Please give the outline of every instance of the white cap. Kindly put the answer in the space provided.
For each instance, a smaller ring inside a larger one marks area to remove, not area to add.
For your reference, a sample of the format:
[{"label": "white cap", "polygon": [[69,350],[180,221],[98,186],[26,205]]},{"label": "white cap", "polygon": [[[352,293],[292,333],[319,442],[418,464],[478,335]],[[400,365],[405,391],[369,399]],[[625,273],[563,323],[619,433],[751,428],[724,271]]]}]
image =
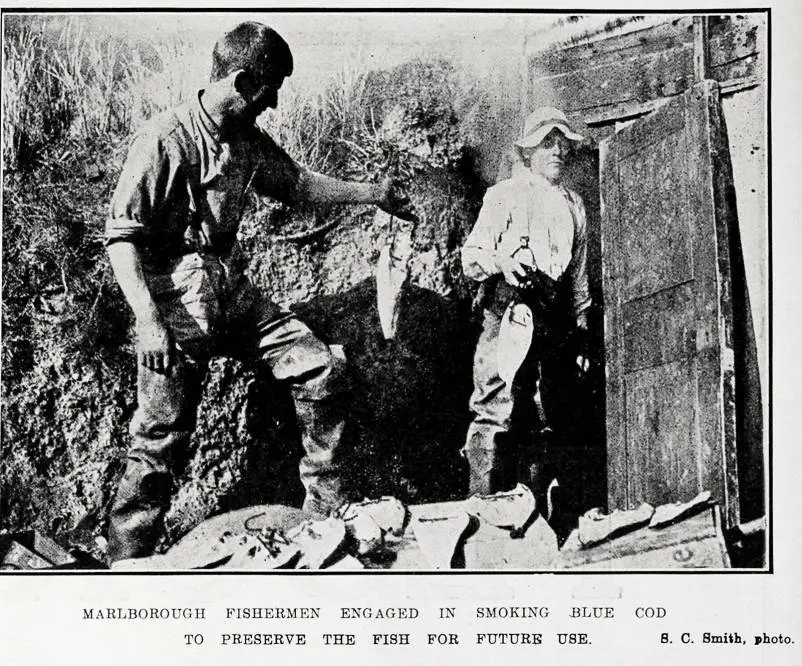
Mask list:
[{"label": "white cap", "polygon": [[564,113],[558,109],[551,107],[540,107],[531,113],[526,119],[524,129],[524,137],[514,142],[518,147],[525,148],[535,147],[555,128],[562,132],[567,139],[574,141],[583,141],[585,137],[571,129],[569,122]]}]

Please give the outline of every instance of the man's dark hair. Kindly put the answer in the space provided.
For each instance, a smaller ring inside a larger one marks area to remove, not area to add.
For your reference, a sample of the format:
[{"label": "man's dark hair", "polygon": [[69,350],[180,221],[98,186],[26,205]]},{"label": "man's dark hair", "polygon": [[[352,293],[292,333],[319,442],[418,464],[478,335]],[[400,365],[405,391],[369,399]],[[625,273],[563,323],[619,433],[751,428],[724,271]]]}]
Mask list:
[{"label": "man's dark hair", "polygon": [[257,22],[243,22],[225,34],[215,45],[212,56],[211,81],[216,81],[224,78],[232,72],[239,70],[264,73],[267,69],[272,74],[291,76],[293,69],[293,58],[288,44],[275,30]]}]

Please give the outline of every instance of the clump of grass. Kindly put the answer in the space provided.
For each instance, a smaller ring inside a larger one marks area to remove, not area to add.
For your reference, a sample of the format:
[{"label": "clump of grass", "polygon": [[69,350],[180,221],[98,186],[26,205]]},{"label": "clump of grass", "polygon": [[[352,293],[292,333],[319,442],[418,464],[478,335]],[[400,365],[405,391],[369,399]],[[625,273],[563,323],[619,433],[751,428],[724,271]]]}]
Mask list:
[{"label": "clump of grass", "polygon": [[72,18],[63,29],[43,66],[54,82],[56,95],[48,101],[69,110],[69,131],[75,138],[85,141],[109,140],[113,136],[126,133],[129,127],[130,116],[124,93],[129,84],[129,45],[123,41],[112,39],[101,39],[87,35],[86,30],[77,18]]},{"label": "clump of grass", "polygon": [[291,78],[282,89],[278,108],[264,115],[263,126],[292,157],[312,170],[344,175],[343,157],[352,149],[361,150],[360,144],[370,140],[370,129],[364,121],[365,84],[370,71],[364,60],[355,57],[345,61],[329,80],[297,84]]},{"label": "clump of grass", "polygon": [[6,169],[24,169],[34,165],[44,149],[59,141],[70,140],[94,147],[113,145],[126,139],[135,128],[153,115],[185,100],[200,79],[198,54],[184,41],[152,42],[99,36],[89,32],[78,17],[71,17],[56,34],[42,22],[25,23],[12,30],[6,26],[3,59],[3,164]]},{"label": "clump of grass", "polygon": [[188,101],[203,84],[208,75],[208,54],[200,52],[198,46],[180,37],[168,41],[140,43],[130,48],[130,57],[127,63],[127,79],[125,103],[130,115],[130,128],[135,129],[154,115]]},{"label": "clump of grass", "polygon": [[30,116],[34,110],[31,100],[36,88],[36,65],[35,54],[38,49],[40,35],[32,30],[25,30],[15,39],[4,40],[3,52],[2,121],[3,140],[2,153],[3,166],[7,169],[14,169],[18,166],[19,156],[24,149],[23,143],[26,139],[25,128],[32,125]]}]

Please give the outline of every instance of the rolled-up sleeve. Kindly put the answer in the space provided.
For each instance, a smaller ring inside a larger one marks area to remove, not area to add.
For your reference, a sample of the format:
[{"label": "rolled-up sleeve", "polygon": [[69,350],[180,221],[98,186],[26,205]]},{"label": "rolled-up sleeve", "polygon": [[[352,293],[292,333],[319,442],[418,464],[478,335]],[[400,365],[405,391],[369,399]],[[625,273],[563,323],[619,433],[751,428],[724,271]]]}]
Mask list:
[{"label": "rolled-up sleeve", "polygon": [[470,279],[481,282],[500,272],[497,255],[499,236],[506,223],[509,212],[507,202],[499,193],[498,189],[494,187],[489,189],[486,193],[475,225],[465,242],[461,254],[461,259],[464,275]]},{"label": "rolled-up sleeve", "polygon": [[261,196],[268,196],[288,204],[295,204],[302,203],[305,199],[305,193],[308,176],[308,172],[296,162],[265,132],[259,131],[255,138],[257,144],[258,160],[253,182],[254,190]]},{"label": "rolled-up sleeve", "polygon": [[575,223],[575,229],[572,256],[567,271],[570,282],[572,298],[573,314],[577,316],[589,308],[591,304],[588,282],[587,261],[587,224],[585,208],[581,198],[573,192],[571,198]]},{"label": "rolled-up sleeve", "polygon": [[118,241],[139,242],[145,239],[158,223],[158,215],[173,181],[175,172],[163,140],[151,134],[145,133],[136,137],[132,143],[111,202],[110,212],[105,229],[105,240],[107,245]]}]

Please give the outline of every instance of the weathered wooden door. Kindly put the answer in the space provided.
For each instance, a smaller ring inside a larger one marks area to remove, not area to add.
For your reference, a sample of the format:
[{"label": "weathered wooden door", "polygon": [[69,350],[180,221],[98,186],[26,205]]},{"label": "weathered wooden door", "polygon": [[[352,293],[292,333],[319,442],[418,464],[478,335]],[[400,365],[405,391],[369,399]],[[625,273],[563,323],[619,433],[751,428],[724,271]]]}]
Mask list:
[{"label": "weathered wooden door", "polygon": [[705,80],[601,143],[602,250],[607,378],[608,508],[632,508],[645,500],[654,505],[690,499],[703,490],[710,490],[723,505],[726,524],[737,524],[739,515],[735,439],[735,416],[728,230],[735,214],[725,195],[731,175],[726,137],[721,120],[717,83]]}]

